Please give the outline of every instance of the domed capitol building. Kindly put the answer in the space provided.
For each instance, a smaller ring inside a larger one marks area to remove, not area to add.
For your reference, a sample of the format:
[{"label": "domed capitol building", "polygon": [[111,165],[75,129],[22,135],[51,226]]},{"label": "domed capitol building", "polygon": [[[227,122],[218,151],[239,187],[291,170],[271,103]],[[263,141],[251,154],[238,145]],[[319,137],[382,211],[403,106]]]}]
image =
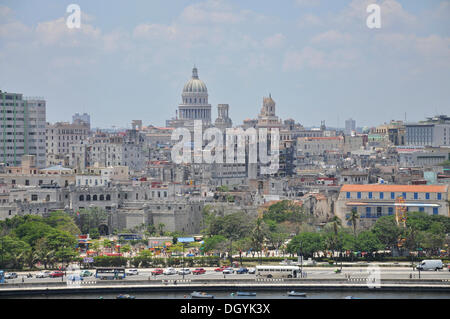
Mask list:
[{"label": "domed capitol building", "polygon": [[211,126],[211,106],[208,102],[208,91],[204,82],[199,79],[197,67],[194,67],[192,71],[192,78],[184,85],[181,97],[183,101],[179,104],[176,118],[168,121],[168,126],[177,127],[193,127],[194,120],[201,120],[204,127],[208,127]]}]

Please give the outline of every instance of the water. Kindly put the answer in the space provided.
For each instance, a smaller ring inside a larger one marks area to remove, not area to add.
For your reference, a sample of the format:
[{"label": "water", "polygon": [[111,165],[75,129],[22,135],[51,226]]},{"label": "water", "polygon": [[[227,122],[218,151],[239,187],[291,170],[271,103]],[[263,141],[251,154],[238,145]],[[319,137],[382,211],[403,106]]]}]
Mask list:
[{"label": "water", "polygon": [[[208,291],[208,294],[214,295],[216,299],[301,299],[343,299],[347,296],[351,296],[363,299],[450,299],[450,293],[444,292],[404,292],[370,291],[352,291],[348,290],[344,291],[301,291],[299,288],[298,292],[307,292],[307,297],[290,297],[287,295],[288,291],[256,291],[256,297],[250,297],[232,296],[231,292],[219,291]],[[11,296],[7,298],[15,299],[96,299],[100,298],[107,299],[115,299],[121,292],[113,293],[94,293],[72,294],[26,295],[28,296]],[[190,299],[190,294],[192,290],[187,291],[173,292],[162,293],[160,292],[137,292],[135,293],[127,291],[122,293],[134,296],[138,299]]]}]

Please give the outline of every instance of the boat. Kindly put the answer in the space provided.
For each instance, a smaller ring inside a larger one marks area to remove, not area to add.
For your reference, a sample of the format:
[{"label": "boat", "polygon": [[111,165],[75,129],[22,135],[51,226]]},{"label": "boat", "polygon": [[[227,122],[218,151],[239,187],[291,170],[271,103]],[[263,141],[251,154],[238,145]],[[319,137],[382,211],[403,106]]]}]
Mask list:
[{"label": "boat", "polygon": [[291,292],[288,292],[288,296],[295,297],[306,297],[306,293],[293,291],[289,291]]},{"label": "boat", "polygon": [[360,299],[362,298],[358,298],[353,296],[347,296],[343,299]]},{"label": "boat", "polygon": [[215,297],[212,295],[208,294],[204,292],[195,292],[191,293],[191,298],[199,298],[208,299],[212,299]]},{"label": "boat", "polygon": [[256,296],[256,293],[254,292],[243,292],[239,291],[235,294],[238,296]]},{"label": "boat", "polygon": [[121,294],[117,296],[116,299],[135,299],[135,296],[133,296],[126,294]]}]

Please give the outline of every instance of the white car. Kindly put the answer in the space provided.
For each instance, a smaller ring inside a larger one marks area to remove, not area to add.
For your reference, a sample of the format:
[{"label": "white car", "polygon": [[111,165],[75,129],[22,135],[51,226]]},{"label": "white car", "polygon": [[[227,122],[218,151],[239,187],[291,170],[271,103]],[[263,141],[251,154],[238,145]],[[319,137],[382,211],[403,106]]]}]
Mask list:
[{"label": "white car", "polygon": [[249,268],[248,273],[249,274],[255,274],[256,272],[256,268]]},{"label": "white car", "polygon": [[191,274],[191,272],[189,268],[183,268],[179,270],[178,273],[180,275],[187,275]]},{"label": "white car", "polygon": [[36,278],[49,278],[50,276],[50,271],[43,271],[45,272],[40,272],[36,274]]},{"label": "white car", "polygon": [[221,272],[224,274],[233,274],[234,272],[234,270],[230,267],[226,268]]},{"label": "white car", "polygon": [[127,271],[127,275],[138,275],[139,273],[137,269],[130,269]]},{"label": "white car", "polygon": [[170,267],[166,269],[165,269],[163,273],[165,275],[176,275],[177,273],[177,272],[174,268]]}]

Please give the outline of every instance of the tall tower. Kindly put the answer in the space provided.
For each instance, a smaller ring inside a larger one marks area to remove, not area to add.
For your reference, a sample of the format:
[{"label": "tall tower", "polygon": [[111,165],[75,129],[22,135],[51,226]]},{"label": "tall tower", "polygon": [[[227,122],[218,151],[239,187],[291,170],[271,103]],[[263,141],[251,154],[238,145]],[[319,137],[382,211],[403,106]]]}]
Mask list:
[{"label": "tall tower", "polygon": [[232,126],[232,121],[229,117],[229,105],[227,104],[219,104],[218,107],[218,116],[216,120],[215,121],[215,126],[221,130],[223,131],[227,128],[231,128]]},{"label": "tall tower", "polygon": [[269,97],[264,97],[263,100],[263,105],[260,113],[258,116],[258,122],[257,127],[262,128],[280,128],[282,125],[281,120],[276,116],[275,109],[275,102],[272,98],[270,94],[269,93]]}]

